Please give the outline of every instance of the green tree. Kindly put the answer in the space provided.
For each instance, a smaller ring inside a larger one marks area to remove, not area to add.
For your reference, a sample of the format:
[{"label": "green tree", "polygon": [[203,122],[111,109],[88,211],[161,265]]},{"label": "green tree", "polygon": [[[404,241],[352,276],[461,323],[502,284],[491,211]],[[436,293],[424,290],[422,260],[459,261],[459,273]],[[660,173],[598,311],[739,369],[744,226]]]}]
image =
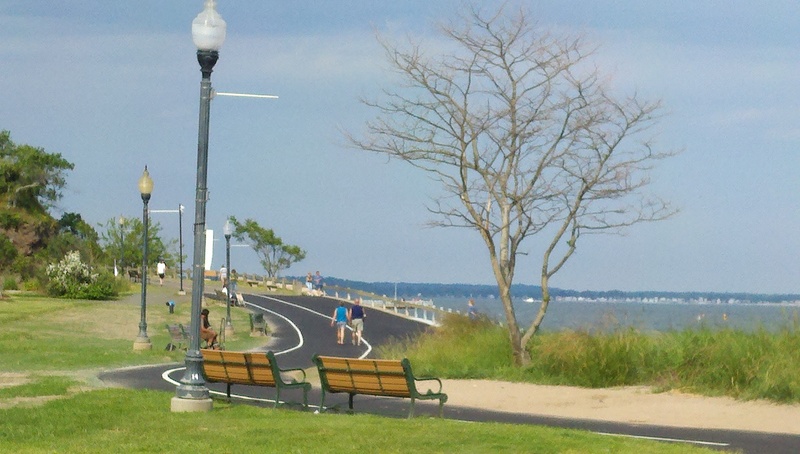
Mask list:
[{"label": "green tree", "polygon": [[37,213],[45,213],[47,209],[52,207],[62,196],[61,191],[66,184],[66,171],[74,169],[74,165],[58,154],[46,153],[44,149],[27,145],[17,145],[11,139],[10,132],[3,129],[0,133],[0,196],[6,199],[7,206],[20,208]]},{"label": "green tree", "polygon": [[[524,8],[512,13],[506,5],[486,13],[473,7],[460,23],[440,27],[450,45],[442,56],[427,54],[414,42],[407,49],[384,42],[387,58],[403,81],[403,90],[386,90],[386,101],[366,101],[377,113],[376,119],[368,123],[363,138],[348,136],[354,148],[386,155],[424,170],[442,185],[445,194],[428,209],[437,216],[434,226],[471,228],[481,237],[489,253],[491,265],[505,313],[507,331],[517,365],[529,364],[528,343],[538,330],[550,302],[549,281],[573,255],[580,237],[595,233],[618,233],[637,223],[665,219],[676,211],[666,202],[645,192],[652,166],[675,153],[655,150],[650,131],[660,116],[660,103],[641,100],[637,95],[619,96],[589,58],[593,52],[580,36],[564,36],[537,29]],[[534,253],[541,258],[542,303],[538,315],[528,328],[519,327],[510,291],[519,255],[531,253],[522,243],[535,235]]]},{"label": "green tree", "polygon": [[83,220],[80,214],[69,212],[64,214],[56,224],[57,232],[47,241],[47,245],[39,258],[50,264],[61,259],[72,251],[79,251],[81,256],[92,266],[106,265],[105,255],[98,242],[99,237],[94,228]]},{"label": "green tree", "polygon": [[234,227],[233,237],[240,241],[247,242],[258,255],[262,266],[267,273],[269,277],[275,277],[283,270],[287,269],[293,264],[302,261],[307,253],[298,246],[284,244],[281,238],[276,235],[272,229],[266,229],[262,227],[252,219],[246,219],[244,223],[239,223],[235,217],[231,217],[230,220]]},{"label": "green tree", "polygon": [[[121,226],[115,217],[106,221],[105,225],[101,224],[100,243],[106,259],[110,266],[116,258],[119,268],[140,268],[142,261],[142,254],[143,224],[141,220],[136,218],[127,218]],[[178,259],[178,243],[176,239],[169,240],[165,243],[161,236],[162,227],[159,223],[155,223],[151,221],[148,226],[148,267],[155,265],[160,257],[164,260],[168,267],[173,268],[177,267]]]}]

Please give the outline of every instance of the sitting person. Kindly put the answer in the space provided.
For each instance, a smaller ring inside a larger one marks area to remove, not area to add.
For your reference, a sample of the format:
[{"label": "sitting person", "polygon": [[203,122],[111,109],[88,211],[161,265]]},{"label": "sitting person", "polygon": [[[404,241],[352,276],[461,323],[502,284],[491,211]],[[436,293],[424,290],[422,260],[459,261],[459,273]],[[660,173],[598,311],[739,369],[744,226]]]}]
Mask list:
[{"label": "sitting person", "polygon": [[219,344],[217,342],[217,333],[211,328],[211,324],[208,320],[209,310],[204,308],[201,312],[200,335],[201,339],[205,340],[207,348],[215,349],[219,348]]}]

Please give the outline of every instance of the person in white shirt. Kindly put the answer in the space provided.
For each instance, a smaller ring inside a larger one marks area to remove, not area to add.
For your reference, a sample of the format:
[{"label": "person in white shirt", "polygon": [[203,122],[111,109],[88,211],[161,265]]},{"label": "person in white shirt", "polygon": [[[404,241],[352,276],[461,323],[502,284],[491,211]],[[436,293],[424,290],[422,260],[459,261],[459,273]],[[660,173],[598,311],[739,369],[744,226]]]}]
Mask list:
[{"label": "person in white shirt", "polygon": [[160,285],[163,286],[163,281],[165,276],[166,266],[165,261],[164,263],[163,259],[159,259],[158,263],[157,264],[157,273],[159,277]]},{"label": "person in white shirt", "polygon": [[222,287],[227,290],[227,284],[226,286],[228,276],[227,269],[224,264],[222,265],[219,271],[219,277],[222,283]]}]

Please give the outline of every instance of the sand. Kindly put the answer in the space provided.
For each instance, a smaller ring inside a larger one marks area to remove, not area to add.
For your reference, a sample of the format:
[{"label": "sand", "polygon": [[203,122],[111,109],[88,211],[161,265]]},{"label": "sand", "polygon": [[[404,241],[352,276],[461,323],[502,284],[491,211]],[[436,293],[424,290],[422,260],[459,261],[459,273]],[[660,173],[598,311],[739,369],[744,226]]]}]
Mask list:
[{"label": "sand", "polygon": [[502,412],[607,421],[635,424],[648,424],[678,427],[739,430],[800,435],[800,404],[780,405],[764,401],[739,401],[725,397],[706,397],[673,391],[655,394],[649,387],[624,387],[608,389],[592,389],[573,387],[536,385],[485,380],[443,380],[443,391],[448,394],[448,405],[489,409]]}]

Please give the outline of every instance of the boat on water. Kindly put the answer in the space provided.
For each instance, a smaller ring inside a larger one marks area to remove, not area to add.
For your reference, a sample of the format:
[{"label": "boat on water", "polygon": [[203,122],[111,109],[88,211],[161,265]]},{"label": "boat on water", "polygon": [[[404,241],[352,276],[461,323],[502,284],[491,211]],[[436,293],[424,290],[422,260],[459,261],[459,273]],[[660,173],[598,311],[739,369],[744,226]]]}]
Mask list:
[{"label": "boat on water", "polygon": [[526,298],[523,301],[527,303],[533,303],[537,301],[534,298],[530,297]]}]

